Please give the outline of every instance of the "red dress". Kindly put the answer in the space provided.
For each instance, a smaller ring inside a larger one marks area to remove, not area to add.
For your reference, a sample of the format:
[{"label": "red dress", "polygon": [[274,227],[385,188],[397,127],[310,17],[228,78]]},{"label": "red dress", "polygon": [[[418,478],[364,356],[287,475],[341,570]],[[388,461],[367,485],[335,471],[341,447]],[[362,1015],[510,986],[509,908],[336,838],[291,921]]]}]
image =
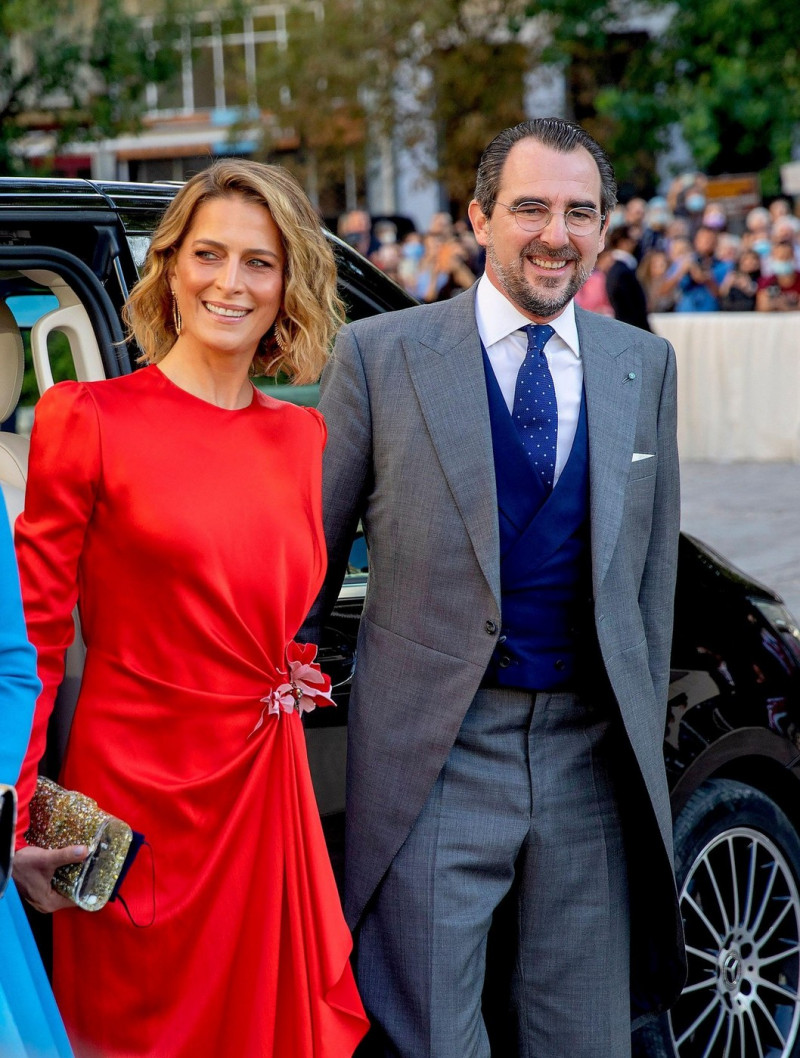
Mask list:
[{"label": "red dress", "polygon": [[95,798],[102,807],[144,834],[152,849],[141,851],[121,890],[135,922],[151,926],[135,927],[117,901],[94,914],[70,908],[54,915],[54,989],[77,1054],[113,1058],[340,1058],[351,1055],[367,1026],[348,961],[352,943],[340,907],[309,775],[303,731],[297,712],[267,713],[256,731],[265,697],[284,681],[286,649],[321,585],[326,562],[321,522],[321,456],[326,430],[319,414],[255,393],[250,407],[225,411],[178,388],[153,365],[123,378],[96,383],[63,383],[46,392],[36,408],[25,513],[17,521],[17,544],[26,613],[44,687],[20,784],[21,803],[27,804],[72,629],[71,612],[78,596],[88,658],[60,781]]}]

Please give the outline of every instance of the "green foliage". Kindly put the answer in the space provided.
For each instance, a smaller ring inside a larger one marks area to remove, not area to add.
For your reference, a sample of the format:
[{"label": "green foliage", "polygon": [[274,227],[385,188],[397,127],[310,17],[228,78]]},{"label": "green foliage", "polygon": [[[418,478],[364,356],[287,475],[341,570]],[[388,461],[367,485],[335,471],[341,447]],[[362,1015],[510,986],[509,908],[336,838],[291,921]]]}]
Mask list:
[{"label": "green foliage", "polygon": [[[289,48],[262,77],[274,101],[280,130],[293,130],[301,145],[301,158],[313,164],[320,184],[341,178],[346,155],[364,170],[363,144],[390,134],[397,136],[417,158],[421,176],[440,178],[456,200],[470,198],[475,164],[482,148],[503,125],[523,118],[523,77],[530,64],[530,52],[516,40],[524,20],[523,0],[491,0],[477,4],[463,0],[325,0],[324,19],[316,20],[306,4],[298,3],[291,18]],[[435,169],[428,169],[430,153],[426,151],[431,121],[437,129],[439,153]]]},{"label": "green foliage", "polygon": [[[127,10],[123,0],[102,0],[95,10],[76,0],[5,0],[0,8],[0,175],[23,171],[24,163],[12,148],[31,127],[41,123],[58,129],[58,141],[105,138],[138,127],[145,104],[144,94],[147,81],[157,81],[169,76],[178,59],[169,49],[153,50],[140,20]],[[166,8],[163,14],[166,25],[173,25],[172,12]]]},{"label": "green foliage", "polygon": [[[70,344],[68,339],[63,333],[55,331],[48,336],[48,354],[54,381],[58,382],[68,379],[75,380],[76,376]],[[25,368],[19,404],[24,407],[35,405],[39,397],[39,392],[30,347],[30,329],[21,329],[25,354]]]},{"label": "green foliage", "polygon": [[705,0],[698,4],[682,0],[670,28],[667,49],[672,69],[682,74],[673,91],[685,136],[699,164],[709,172],[761,171],[764,190],[775,193],[779,188],[778,166],[791,158],[791,146],[800,117],[800,7],[792,0],[777,0],[767,5],[745,0],[726,3],[721,0]]},{"label": "green foliage", "polygon": [[[609,150],[621,181],[643,190],[653,183],[656,157],[666,149],[677,125],[699,168],[709,173],[760,171],[765,193],[779,190],[779,166],[790,159],[800,125],[800,4],[791,0],[636,0],[431,0],[325,0],[325,18],[317,22],[301,4],[296,10],[290,47],[267,74],[273,98],[291,99],[277,107],[280,128],[295,130],[306,159],[313,158],[320,184],[341,177],[345,153],[363,163],[362,148],[368,137],[391,130],[412,150],[426,145],[431,123],[436,130],[438,158],[434,172],[425,171],[425,151],[419,151],[421,173],[440,179],[458,203],[468,200],[477,157],[495,131],[522,118],[523,78],[539,62],[557,67],[567,76],[576,116]],[[666,26],[662,33],[633,32],[637,27],[659,25]]]},{"label": "green foliage", "polygon": [[761,172],[765,193],[779,191],[779,165],[790,160],[800,117],[800,7],[795,0],[686,0],[650,0],[644,3],[612,4],[599,0],[537,0],[529,5],[528,14],[545,13],[554,39],[545,56],[568,68],[590,49],[605,58],[612,54],[618,36],[629,27],[624,15],[663,14],[666,30],[641,42],[622,71],[610,67],[596,87],[593,103],[602,140],[609,149],[621,180],[635,180],[643,162],[667,144],[670,125],[677,123],[698,167],[711,174],[730,172]]},{"label": "green foliage", "polygon": [[335,0],[325,5],[325,19],[316,17],[314,8],[299,2],[289,15],[289,47],[275,52],[271,63],[260,65],[258,71],[258,103],[275,113],[279,129],[273,141],[267,143],[268,152],[296,141],[299,146],[295,168],[306,186],[316,181],[323,187],[341,182],[344,170],[343,158],[348,155],[357,157],[362,168],[367,118],[363,85],[367,84],[382,92],[379,64],[369,50],[372,22],[359,18],[350,0]]},{"label": "green foliage", "polygon": [[457,45],[433,50],[430,63],[431,77],[430,107],[435,112],[439,134],[437,175],[462,213],[472,196],[477,165],[484,147],[503,128],[516,124],[525,118],[523,103],[524,77],[530,64],[529,49],[512,41],[494,42],[481,39],[467,39]]},{"label": "green foliage", "polygon": [[[678,125],[698,167],[710,173],[759,171],[767,194],[779,190],[779,165],[791,159],[800,126],[800,4],[793,0],[576,0],[298,0],[288,15],[289,47],[258,55],[258,105],[275,116],[270,152],[297,143],[298,168],[307,185],[341,186],[347,165],[354,165],[363,182],[365,145],[391,133],[418,156],[421,176],[439,178],[459,205],[469,199],[476,160],[493,133],[523,117],[523,77],[539,63],[551,64],[567,75],[577,118],[607,146],[621,180],[643,188],[652,177],[655,157],[669,144],[672,126]],[[153,49],[130,0],[0,0],[0,173],[19,171],[21,163],[12,147],[31,126],[31,114],[59,129],[60,141],[111,136],[139,127],[147,81],[164,85],[180,75],[178,50],[170,46],[180,16],[190,18],[198,0],[138,0],[155,20],[159,46]],[[659,35],[631,34],[644,17],[662,16],[666,29]],[[436,129],[437,159],[432,172],[428,167],[430,127]],[[219,0],[218,7],[240,13],[251,0]],[[249,104],[243,75],[242,106]]]}]

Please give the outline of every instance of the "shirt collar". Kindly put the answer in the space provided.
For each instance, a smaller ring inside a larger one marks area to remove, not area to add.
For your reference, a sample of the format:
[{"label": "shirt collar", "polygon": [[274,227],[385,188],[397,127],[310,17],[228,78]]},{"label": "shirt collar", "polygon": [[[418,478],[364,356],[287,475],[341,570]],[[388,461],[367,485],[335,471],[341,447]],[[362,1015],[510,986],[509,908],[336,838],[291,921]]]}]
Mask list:
[{"label": "shirt collar", "polygon": [[638,266],[638,261],[634,255],[626,251],[619,249],[613,249],[611,253],[612,259],[625,263],[630,268],[635,271]]},{"label": "shirt collar", "polygon": [[[499,291],[484,272],[478,283],[475,302],[476,320],[479,334],[486,348],[502,340],[531,322],[504,294]],[[574,300],[570,300],[560,315],[549,322],[558,336],[578,360],[581,356],[574,307]]]}]

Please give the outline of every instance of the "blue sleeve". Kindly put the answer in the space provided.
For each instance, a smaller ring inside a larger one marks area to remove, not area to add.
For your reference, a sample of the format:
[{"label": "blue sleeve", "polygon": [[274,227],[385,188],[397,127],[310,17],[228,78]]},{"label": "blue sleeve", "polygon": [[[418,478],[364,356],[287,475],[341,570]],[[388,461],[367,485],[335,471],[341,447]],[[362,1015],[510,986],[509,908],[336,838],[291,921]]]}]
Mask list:
[{"label": "blue sleeve", "polygon": [[16,781],[30,735],[35,704],[41,685],[36,673],[36,653],[28,639],[23,613],[16,560],[4,501],[0,492],[0,782],[12,783]]}]

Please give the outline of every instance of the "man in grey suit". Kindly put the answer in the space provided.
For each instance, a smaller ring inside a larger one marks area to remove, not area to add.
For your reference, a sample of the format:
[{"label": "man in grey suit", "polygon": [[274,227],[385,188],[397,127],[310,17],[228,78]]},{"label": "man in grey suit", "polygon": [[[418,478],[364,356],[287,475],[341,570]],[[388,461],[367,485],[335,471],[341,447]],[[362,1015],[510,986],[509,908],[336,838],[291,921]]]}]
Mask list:
[{"label": "man in grey suit", "polygon": [[[330,430],[324,464],[324,514],[331,571],[306,628],[313,635],[335,601],[359,519],[368,544],[370,573],[349,712],[345,910],[355,936],[358,982],[374,1027],[362,1054],[411,1058],[628,1058],[632,1017],[661,1012],[681,990],[684,968],[680,921],[671,866],[671,818],[662,754],[679,524],[675,359],[670,345],[655,335],[576,309],[572,299],[595,265],[617,193],[605,152],[577,125],[558,119],[536,119],[501,133],[483,153],[469,214],[487,258],[486,273],[471,290],[451,300],[361,321],[343,329],[323,381],[320,406]],[[487,981],[487,938],[503,919],[505,930]]]}]

